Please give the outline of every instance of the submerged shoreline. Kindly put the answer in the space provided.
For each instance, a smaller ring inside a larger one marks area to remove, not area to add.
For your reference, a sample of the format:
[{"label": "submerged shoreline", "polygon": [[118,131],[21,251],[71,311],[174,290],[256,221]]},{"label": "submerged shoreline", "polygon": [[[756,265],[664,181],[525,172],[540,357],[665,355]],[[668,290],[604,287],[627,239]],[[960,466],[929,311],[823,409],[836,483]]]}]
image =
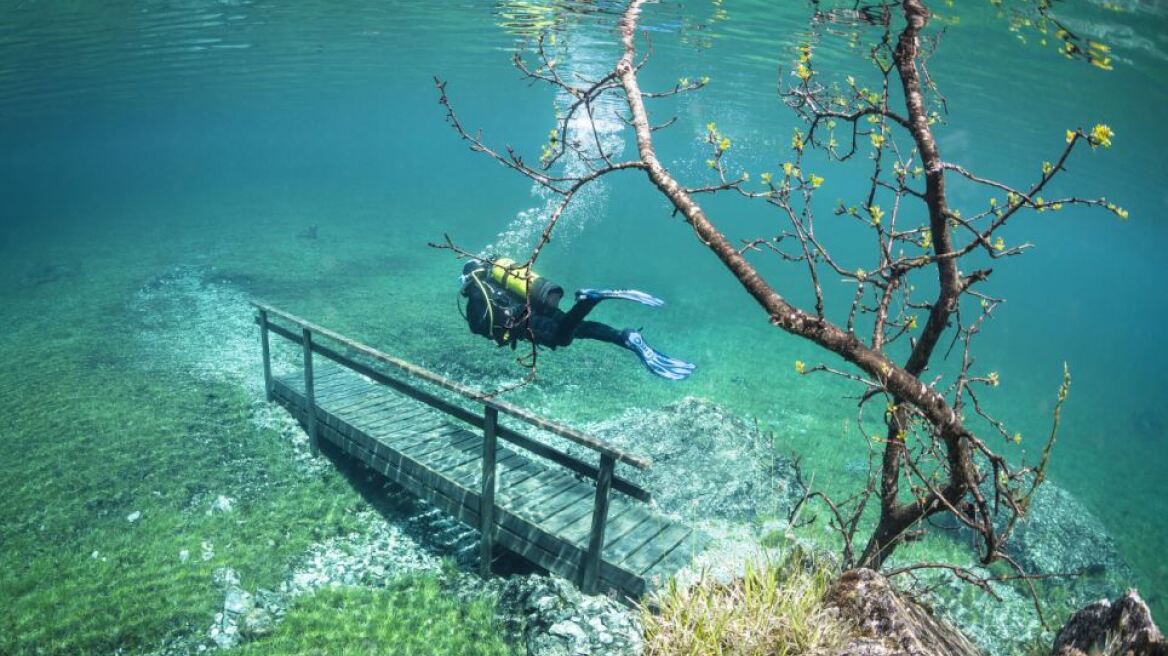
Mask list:
[{"label": "submerged shoreline", "polygon": [[[99,617],[125,608],[103,607],[103,600],[124,605],[140,574],[150,580],[169,570],[172,582],[165,584],[201,600],[185,628],[161,632],[152,623],[178,609],[154,606],[140,631],[157,636],[131,648],[132,653],[196,653],[210,646],[233,646],[242,635],[224,609],[245,607],[243,600],[267,599],[282,610],[259,623],[266,628],[249,636],[261,646],[263,638],[278,628],[263,623],[283,615],[293,599],[311,597],[317,589],[395,589],[395,581],[436,576],[455,582],[467,604],[492,597],[499,584],[456,573],[474,568],[475,533],[346,464],[307,456],[307,437],[285,412],[264,402],[258,374],[258,342],[246,293],[208,267],[180,265],[144,284],[125,306],[129,325],[136,328],[127,359],[107,373],[117,376],[133,369],[161,376],[166,369],[180,372],[167,380],[189,381],[194,407],[213,430],[188,427],[183,442],[164,432],[143,443],[156,450],[155,471],[138,472],[151,482],[129,495],[119,491],[105,501],[95,520],[102,526],[97,535],[125,534],[129,540],[94,546],[91,553],[73,553],[95,566],[65,569],[69,574],[57,584],[81,590],[94,583],[80,580],[110,572],[102,584],[107,594],[82,593],[77,611]],[[695,569],[733,575],[767,540],[780,554],[789,539],[830,544],[830,534],[792,532],[785,526],[790,501],[774,505],[781,489],[789,489],[786,458],[759,436],[757,425],[698,398],[656,409],[641,408],[590,427],[614,440],[653,436],[654,447],[674,454],[672,462],[661,462],[651,482],[665,509],[684,516],[700,503],[702,521],[697,523],[720,538],[719,544]],[[946,584],[934,600],[947,615],[992,653],[1020,647],[1035,630],[1028,598],[1006,587],[998,591],[1013,600],[1008,605],[992,604],[958,584]],[[236,470],[214,488],[193,470],[185,473],[174,465],[201,449],[205,456],[228,447],[220,466]],[[712,449],[732,455],[725,472],[709,470],[709,485],[693,481],[670,492],[670,484],[698,466],[693,460]],[[1073,585],[1051,600],[1066,612],[1104,593],[1107,589],[1090,586],[1073,593]],[[259,519],[253,514],[276,502],[279,518],[291,523],[282,530],[277,523],[236,532]],[[959,556],[961,549],[935,540],[905,557]],[[45,638],[86,649],[84,634],[52,637],[66,626],[39,628]],[[149,392],[151,412],[167,415],[171,393]],[[138,558],[159,548],[168,563],[163,569],[150,560],[130,566]],[[1036,556],[1049,558],[1060,552],[1041,539],[1034,546]],[[52,566],[63,554],[34,556],[34,567]],[[66,502],[58,521],[75,526],[79,520]],[[745,487],[724,487],[725,476],[741,471]],[[149,487],[184,485],[186,498]],[[39,471],[37,446],[26,451],[31,471]],[[305,485],[313,501],[279,488]],[[108,639],[133,641],[121,626]],[[140,495],[164,500],[156,511]],[[112,458],[129,464],[138,460],[132,453]],[[1099,548],[1083,546],[1088,558],[1100,557]],[[19,652],[29,636],[14,633]],[[261,451],[241,438],[267,442]],[[1068,529],[1067,536],[1081,540],[1082,531]],[[277,359],[294,360],[295,354],[277,352]],[[108,403],[99,401],[86,412],[101,410]],[[107,495],[97,491],[85,507]],[[18,633],[28,618],[9,626]],[[1083,509],[1066,517],[1081,521]],[[173,451],[161,451],[157,445],[168,442]],[[204,573],[191,578],[185,567]]]}]

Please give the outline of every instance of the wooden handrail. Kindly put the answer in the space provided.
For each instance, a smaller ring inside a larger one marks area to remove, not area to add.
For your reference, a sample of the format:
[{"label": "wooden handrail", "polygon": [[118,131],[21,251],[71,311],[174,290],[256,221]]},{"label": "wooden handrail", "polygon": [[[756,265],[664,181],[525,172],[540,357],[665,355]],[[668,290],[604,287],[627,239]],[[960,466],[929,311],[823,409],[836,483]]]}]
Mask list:
[{"label": "wooden handrail", "polygon": [[455,393],[475,402],[593,450],[618,462],[623,462],[639,469],[646,469],[652,464],[649,458],[628,452],[598,439],[552,421],[543,418],[510,403],[490,397],[481,391],[451,380],[439,374],[387,354],[268,304],[252,300],[251,304],[261,312],[269,316],[277,316],[317,335],[325,337],[361,354]]}]

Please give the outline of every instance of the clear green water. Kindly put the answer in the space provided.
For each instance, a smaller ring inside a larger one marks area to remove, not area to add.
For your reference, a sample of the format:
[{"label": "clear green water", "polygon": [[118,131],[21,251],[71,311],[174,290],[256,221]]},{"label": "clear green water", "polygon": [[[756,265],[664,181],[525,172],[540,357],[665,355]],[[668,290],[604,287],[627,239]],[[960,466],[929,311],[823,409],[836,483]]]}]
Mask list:
[{"label": "clear green water", "polygon": [[[5,558],[84,580],[89,537],[117,524],[92,515],[93,499],[134,499],[232,469],[204,452],[212,442],[189,440],[191,421],[222,421],[212,439],[255,446],[251,423],[214,415],[234,411],[201,402],[208,367],[246,373],[256,353],[238,345],[214,354],[215,329],[179,331],[172,349],[154,339],[140,303],[142,287],[180,266],[202,268],[242,296],[256,296],[435,369],[487,386],[521,376],[511,355],[468,334],[455,309],[457,264],[425,244],[447,233],[471,249],[528,245],[535,232],[521,224],[545,205],[526,181],[467,151],[442,120],[431,76],[445,78],[462,119],[496,144],[510,143],[534,159],[552,121],[553,94],[521,83],[507,62],[515,45],[541,28],[555,28],[566,67],[586,75],[603,74],[614,59],[612,3],[379,3],[121,2],[95,4],[8,2],[0,29],[0,288],[5,328],[0,340],[4,459],[0,526]],[[1065,211],[1025,217],[1005,237],[1038,245],[1024,257],[999,264],[986,290],[1009,299],[979,343],[978,369],[1000,372],[1004,384],[985,400],[1026,439],[1010,455],[1035,457],[1065,360],[1075,380],[1053,466],[1053,480],[1087,504],[1113,535],[1161,617],[1168,616],[1168,507],[1162,485],[1168,470],[1168,411],[1164,406],[1163,284],[1168,130],[1158,118],[1168,97],[1168,9],[1158,2],[1120,3],[1121,12],[1080,1],[1059,9],[1070,25],[1114,46],[1114,72],[1065,61],[1030,35],[1024,45],[983,2],[962,2],[929,69],[947,97],[952,114],[938,133],[944,158],[1018,184],[1059,151],[1065,128],[1107,122],[1116,132],[1115,147],[1076,156],[1062,189],[1111,198],[1132,212],[1127,223],[1100,212]],[[574,422],[594,421],[631,407],[653,408],[687,395],[701,396],[762,421],[830,487],[848,488],[846,466],[864,454],[862,443],[843,429],[855,412],[839,382],[794,375],[793,360],[820,361],[814,349],[776,330],[638,175],[612,179],[583,198],[541,260],[541,271],[566,286],[635,286],[668,299],[661,311],[611,304],[597,314],[615,325],[641,326],[652,343],[701,367],[693,379],[674,385],[652,378],[629,355],[587,342],[540,358],[540,381],[516,395],[523,403]],[[801,2],[685,3],[649,7],[654,53],[642,85],[668,87],[679,77],[711,76],[707,92],[650,108],[660,121],[677,114],[678,125],[660,135],[659,152],[676,175],[696,183],[706,174],[699,138],[710,120],[734,138],[734,160],[753,173],[778,167],[796,121],[774,94],[777,66],[788,62],[807,25]],[[764,235],[778,220],[760,208],[719,201],[709,207],[713,219],[735,239]],[[824,210],[856,189],[855,170],[822,169]],[[797,300],[807,296],[802,271],[766,263],[777,288]],[[321,511],[309,492],[299,505],[261,496],[290,517]],[[842,49],[823,49],[819,65],[865,70]],[[71,604],[102,609],[101,589],[77,583]],[[223,384],[246,409],[256,389],[229,375]],[[985,194],[955,185],[954,202],[980,208]],[[140,450],[159,454],[158,467],[189,458],[191,468],[155,472]],[[21,598],[34,578],[5,580],[4,595]],[[610,119],[606,137],[630,150],[629,133]],[[45,621],[45,645],[76,629]],[[847,251],[858,237],[842,230],[831,236]],[[148,557],[138,572],[171,575]],[[303,546],[294,539],[276,558],[292,558]],[[155,539],[182,531],[176,499],[174,523]],[[344,483],[313,481],[311,490],[340,490]],[[315,242],[296,235],[312,223],[320,227]]]}]

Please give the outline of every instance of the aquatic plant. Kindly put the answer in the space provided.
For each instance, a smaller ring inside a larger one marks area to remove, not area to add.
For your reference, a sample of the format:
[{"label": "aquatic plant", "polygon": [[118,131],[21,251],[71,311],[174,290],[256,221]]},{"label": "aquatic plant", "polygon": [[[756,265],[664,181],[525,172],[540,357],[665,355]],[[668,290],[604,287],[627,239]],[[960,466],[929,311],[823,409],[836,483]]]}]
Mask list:
[{"label": "aquatic plant", "polygon": [[796,549],[777,562],[748,563],[742,576],[723,583],[712,577],[704,577],[695,585],[686,588],[673,581],[652,600],[653,611],[647,606],[642,616],[645,633],[645,653],[649,655],[692,654],[773,654],[777,655],[835,653],[847,643],[852,634],[851,627],[823,602],[836,572],[827,565]]},{"label": "aquatic plant", "polygon": [[[637,49],[643,0],[630,0],[620,21],[621,54],[608,74],[588,81],[561,74],[548,43],[538,42],[533,60],[517,54],[513,63],[528,80],[549,85],[574,102],[560,112],[536,165],[511,148],[497,150],[462,125],[440,80],[435,80],[447,121],[473,150],[530,179],[558,201],[524,267],[533,266],[577,192],[612,173],[640,171],[764,312],[771,324],[850,364],[850,369],[795,360],[797,375],[831,374],[859,385],[859,426],[871,446],[867,487],[840,503],[808,487],[806,498],[824,502],[843,541],[844,566],[881,567],[898,546],[921,535],[928,517],[945,513],[977,537],[981,564],[1004,561],[1015,567],[1014,578],[1032,579],[1002,548],[1044,477],[1071,379],[1065,368],[1049,435],[1037,465],[1013,464],[978,431],[996,432],[1006,446],[1022,440],[982,405],[980,390],[1001,384],[997,373],[975,371],[972,345],[1002,301],[983,290],[994,269],[982,264],[1022,255],[1032,244],[1007,241],[1005,230],[1022,213],[1056,211],[1070,205],[1104,208],[1124,220],[1128,211],[1104,199],[1071,194],[1045,198],[1077,149],[1110,148],[1116,133],[1106,125],[1052,131],[1053,157],[1035,170],[1032,183],[1014,187],[944,159],[934,131],[944,124],[947,105],[925,63],[941,42],[926,0],[907,0],[850,10],[822,10],[816,2],[807,39],[797,47],[789,83],[779,85],[784,102],[804,123],[791,134],[790,157],[777,172],[764,171],[755,181],[733,163],[734,139],[714,122],[705,125],[706,168],[715,179],[702,184],[685,184],[657,158],[653,135],[674,122],[652,123],[646,102],[701,90],[709,79],[686,77],[661,92],[643,92],[638,74],[647,61]],[[839,202],[834,213],[855,229],[867,231],[874,248],[857,267],[828,246],[827,229],[816,230],[815,197],[829,180],[810,166],[860,167],[859,158],[867,157],[866,188],[854,203]],[[773,234],[735,245],[708,215],[698,198],[722,193],[770,205],[787,225]],[[587,146],[567,138],[569,125],[588,124],[602,100],[622,102],[622,117],[635,131],[637,156],[624,159],[589,137]],[[1084,41],[1052,16],[1049,2],[1020,2],[1034,17],[1028,22],[1011,13],[1011,30],[1023,25],[1054,31],[1062,54],[1108,70],[1107,46]],[[818,69],[815,52],[826,39],[842,38],[865,56],[865,72],[835,80]],[[802,307],[765,276],[752,258],[769,254],[804,271],[813,307]],[[949,179],[990,194],[980,206],[959,208],[946,195]],[[946,341],[960,359],[935,380],[924,377],[928,367],[941,365]],[[931,563],[991,592],[987,579],[951,564]],[[553,172],[550,167],[568,154],[589,164],[582,173]],[[852,294],[836,298],[820,284],[826,274],[852,285]],[[450,238],[434,246],[470,256]],[[534,371],[535,350],[526,364]],[[829,300],[839,305],[829,317]]]}]

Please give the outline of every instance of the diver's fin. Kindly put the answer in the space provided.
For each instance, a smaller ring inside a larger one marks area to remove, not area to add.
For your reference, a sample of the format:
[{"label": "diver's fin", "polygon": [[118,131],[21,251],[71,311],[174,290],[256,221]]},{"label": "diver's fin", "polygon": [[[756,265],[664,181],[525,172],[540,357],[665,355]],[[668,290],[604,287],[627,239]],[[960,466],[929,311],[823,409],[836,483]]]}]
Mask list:
[{"label": "diver's fin", "polygon": [[694,364],[666,356],[649,346],[639,332],[634,330],[627,330],[622,333],[624,346],[638,355],[644,365],[655,375],[672,380],[681,380],[691,375],[696,367]]},{"label": "diver's fin", "polygon": [[660,307],[666,305],[663,300],[638,290],[628,289],[581,289],[576,292],[576,296],[577,300],[581,300],[590,299],[594,300],[611,299],[622,299],[634,301],[652,307]]}]

